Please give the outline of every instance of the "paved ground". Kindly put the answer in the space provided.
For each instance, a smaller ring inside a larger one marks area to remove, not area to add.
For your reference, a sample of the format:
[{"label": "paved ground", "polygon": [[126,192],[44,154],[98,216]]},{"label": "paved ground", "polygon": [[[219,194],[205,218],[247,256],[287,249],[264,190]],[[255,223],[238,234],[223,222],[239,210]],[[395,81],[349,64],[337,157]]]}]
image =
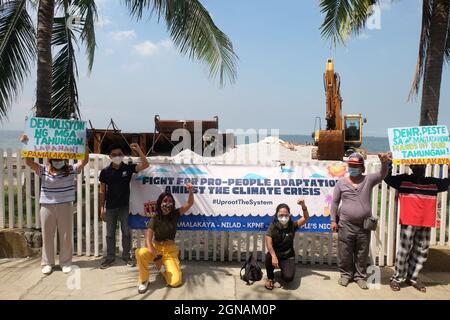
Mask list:
[{"label": "paved ground", "polygon": [[278,299],[450,299],[450,273],[438,272],[426,272],[421,276],[429,291],[424,295],[409,286],[397,293],[392,292],[388,286],[388,280],[392,272],[392,268],[383,268],[381,288],[363,291],[353,283],[347,288],[340,287],[337,283],[338,275],[336,269],[322,266],[298,266],[295,280],[289,287],[276,289],[269,291],[264,288],[263,281],[247,287],[239,278],[240,264],[212,262],[183,262],[184,284],[178,288],[166,288],[161,275],[152,272],[149,292],[143,295],[137,294],[137,269],[128,267],[118,262],[107,270],[98,269],[99,259],[83,257],[75,258],[75,262],[80,268],[78,273],[66,275],[59,270],[54,271],[49,277],[41,274],[38,259],[0,259],[0,299],[159,299],[209,299],[213,300]]}]

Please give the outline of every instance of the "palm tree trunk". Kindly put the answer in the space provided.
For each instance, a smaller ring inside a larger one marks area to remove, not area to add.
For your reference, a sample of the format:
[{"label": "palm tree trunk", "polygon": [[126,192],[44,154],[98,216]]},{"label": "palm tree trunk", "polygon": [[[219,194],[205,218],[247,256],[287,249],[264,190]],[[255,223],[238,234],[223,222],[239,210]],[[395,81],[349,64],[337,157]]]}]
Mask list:
[{"label": "palm tree trunk", "polygon": [[37,79],[36,102],[36,116],[41,117],[49,117],[51,109],[52,68],[52,57],[51,42],[52,38],[55,0],[39,0],[37,30]]},{"label": "palm tree trunk", "polygon": [[427,50],[424,73],[421,107],[420,126],[429,125],[436,125],[438,121],[438,114],[442,73],[446,44],[446,40],[449,22],[450,0],[434,0],[432,7],[432,14],[430,30],[430,41]]}]

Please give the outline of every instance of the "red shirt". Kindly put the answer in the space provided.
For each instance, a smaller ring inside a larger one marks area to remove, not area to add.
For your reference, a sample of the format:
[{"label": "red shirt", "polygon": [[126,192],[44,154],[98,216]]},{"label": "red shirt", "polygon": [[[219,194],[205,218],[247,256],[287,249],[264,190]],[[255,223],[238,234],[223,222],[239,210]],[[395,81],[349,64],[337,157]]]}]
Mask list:
[{"label": "red shirt", "polygon": [[450,183],[450,178],[441,179],[430,177],[419,177],[417,176],[404,174],[393,176],[389,173],[385,180],[388,185],[398,190],[399,194],[400,208],[400,224],[422,227],[436,227],[436,211],[437,193],[448,190]]}]

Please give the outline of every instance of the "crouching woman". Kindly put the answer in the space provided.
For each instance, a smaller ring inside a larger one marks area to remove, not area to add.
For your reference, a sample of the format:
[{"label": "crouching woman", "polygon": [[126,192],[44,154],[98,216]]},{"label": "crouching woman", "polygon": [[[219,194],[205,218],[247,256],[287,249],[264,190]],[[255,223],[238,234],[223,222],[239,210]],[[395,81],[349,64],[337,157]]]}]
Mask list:
[{"label": "crouching woman", "polygon": [[174,197],[169,193],[162,193],[157,200],[156,209],[156,215],[151,218],[148,229],[146,233],[146,247],[136,249],[135,254],[139,271],[139,283],[138,292],[142,294],[146,292],[148,288],[149,273],[148,268],[150,263],[155,263],[157,270],[161,272],[168,286],[173,287],[179,287],[182,283],[182,276],[179,258],[179,250],[175,243],[177,223],[181,215],[185,214],[194,204],[193,184],[186,184],[189,194],[188,200],[181,208],[176,208]]},{"label": "crouching woman", "polygon": [[267,290],[273,290],[274,286],[274,269],[281,269],[281,276],[284,282],[291,282],[295,277],[294,243],[295,231],[306,223],[309,218],[309,214],[303,198],[296,202],[302,207],[303,213],[303,217],[296,221],[292,220],[289,206],[283,203],[278,205],[276,209],[276,213],[274,218],[268,229],[265,237],[266,245],[268,251],[266,255],[265,262],[267,273],[267,280],[265,286]]}]

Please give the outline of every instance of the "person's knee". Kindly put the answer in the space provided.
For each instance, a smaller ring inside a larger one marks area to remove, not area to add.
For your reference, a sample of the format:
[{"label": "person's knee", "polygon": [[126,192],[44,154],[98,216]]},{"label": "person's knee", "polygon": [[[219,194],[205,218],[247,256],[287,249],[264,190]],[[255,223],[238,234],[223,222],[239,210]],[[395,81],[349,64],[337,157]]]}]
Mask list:
[{"label": "person's knee", "polygon": [[137,248],[135,251],[135,257],[138,259],[142,258],[148,251],[148,249],[144,247],[140,248]]},{"label": "person's knee", "polygon": [[171,273],[170,277],[168,277],[167,282],[168,286],[173,287],[173,288],[181,286],[182,282],[182,276],[181,272],[174,272],[176,273]]},{"label": "person's knee", "polygon": [[283,281],[288,282],[292,282],[294,280],[295,276],[295,274],[294,273],[291,273],[287,274],[282,274],[282,277]]}]

